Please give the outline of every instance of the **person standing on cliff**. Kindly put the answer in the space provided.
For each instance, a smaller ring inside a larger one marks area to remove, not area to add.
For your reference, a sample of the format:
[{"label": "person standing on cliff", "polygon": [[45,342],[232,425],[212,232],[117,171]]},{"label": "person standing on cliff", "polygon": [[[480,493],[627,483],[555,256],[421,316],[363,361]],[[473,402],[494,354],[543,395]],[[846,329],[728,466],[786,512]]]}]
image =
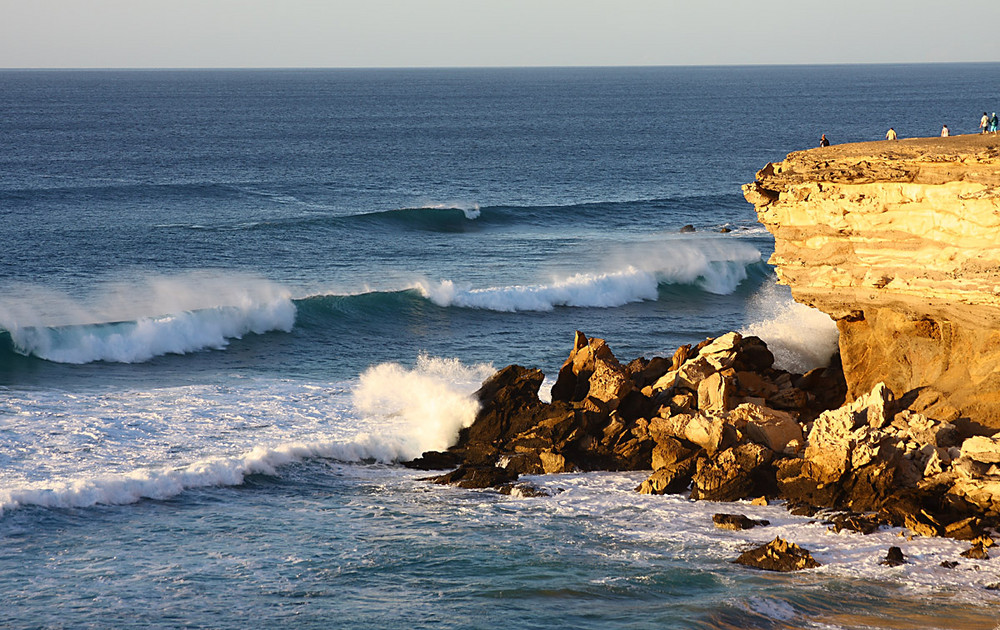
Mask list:
[{"label": "person standing on cliff", "polygon": [[990,118],[986,112],[984,112],[980,122],[980,133],[982,134],[986,133]]},{"label": "person standing on cliff", "polygon": [[830,146],[830,143],[825,134],[822,134],[819,146],[822,147]]},{"label": "person standing on cliff", "polygon": [[894,128],[890,127],[886,134],[886,140],[895,140],[897,139],[897,135],[895,131],[894,132]]},{"label": "person standing on cliff", "polygon": [[943,125],[940,135],[942,136],[940,137],[949,137],[950,135],[950,131],[947,125]]},{"label": "person standing on cliff", "polygon": [[996,134],[998,129],[998,123],[1000,123],[998,120],[997,114],[998,113],[994,112],[989,122],[989,131],[994,134]]}]

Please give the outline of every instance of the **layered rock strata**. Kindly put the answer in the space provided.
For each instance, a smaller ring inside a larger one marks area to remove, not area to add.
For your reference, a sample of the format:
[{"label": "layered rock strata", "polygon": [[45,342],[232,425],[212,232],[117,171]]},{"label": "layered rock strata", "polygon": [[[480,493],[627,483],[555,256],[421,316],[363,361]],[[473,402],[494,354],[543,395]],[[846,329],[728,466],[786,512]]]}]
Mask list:
[{"label": "layered rock strata", "polygon": [[796,300],[824,311],[837,321],[843,366],[851,398],[858,398],[883,381],[897,397],[920,398],[919,410],[944,421],[971,421],[985,427],[1000,428],[1000,138],[979,135],[842,145],[791,153],[784,161],[766,165],[744,189],[745,198],[755,205],[759,219],[775,237],[774,263],[781,282],[789,285]]}]

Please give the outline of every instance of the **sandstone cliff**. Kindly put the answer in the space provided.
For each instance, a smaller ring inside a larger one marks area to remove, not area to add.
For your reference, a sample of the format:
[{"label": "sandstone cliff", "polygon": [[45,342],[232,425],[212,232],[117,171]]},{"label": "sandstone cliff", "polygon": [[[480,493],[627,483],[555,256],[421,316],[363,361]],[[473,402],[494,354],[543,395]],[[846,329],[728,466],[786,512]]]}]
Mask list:
[{"label": "sandstone cliff", "polygon": [[1000,135],[977,135],[848,144],[792,153],[782,162],[768,164],[744,190],[745,198],[756,206],[759,219],[775,237],[774,263],[781,282],[789,285],[796,300],[829,313],[838,322],[842,360],[851,398],[859,397],[883,380],[897,396],[916,397],[932,416],[945,421],[964,418],[989,427],[1000,428]]}]

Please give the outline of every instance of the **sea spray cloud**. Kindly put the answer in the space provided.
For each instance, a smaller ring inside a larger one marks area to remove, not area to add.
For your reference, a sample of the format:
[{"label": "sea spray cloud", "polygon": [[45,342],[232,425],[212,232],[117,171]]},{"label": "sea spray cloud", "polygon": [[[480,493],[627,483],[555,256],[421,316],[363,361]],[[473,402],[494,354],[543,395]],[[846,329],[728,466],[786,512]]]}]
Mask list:
[{"label": "sea spray cloud", "polygon": [[793,372],[803,373],[814,368],[826,366],[833,354],[837,351],[839,334],[835,323],[825,313],[794,301],[788,288],[773,282],[763,286],[748,304],[747,313],[750,323],[740,332],[745,335],[756,335],[765,341],[775,357],[775,366]]},{"label": "sea spray cloud", "polygon": [[471,425],[478,410],[478,403],[471,394],[496,370],[488,365],[465,366],[455,359],[445,359],[420,356],[415,367],[411,369],[395,363],[387,363],[375,366],[363,373],[353,393],[354,404],[358,411],[367,416],[381,419],[374,426],[380,427],[380,431],[360,435],[355,440],[375,450],[368,455],[377,459],[413,459],[428,450],[444,450],[454,443],[460,429]]}]

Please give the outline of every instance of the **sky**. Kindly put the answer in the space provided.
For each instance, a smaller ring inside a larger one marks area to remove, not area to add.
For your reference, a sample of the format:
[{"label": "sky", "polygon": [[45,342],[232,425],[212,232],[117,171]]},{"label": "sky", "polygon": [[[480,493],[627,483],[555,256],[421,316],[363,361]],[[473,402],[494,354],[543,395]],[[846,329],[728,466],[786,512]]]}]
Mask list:
[{"label": "sky", "polygon": [[119,68],[605,66],[965,62],[1000,61],[1000,0],[827,0],[493,0],[0,0],[0,68]]}]

